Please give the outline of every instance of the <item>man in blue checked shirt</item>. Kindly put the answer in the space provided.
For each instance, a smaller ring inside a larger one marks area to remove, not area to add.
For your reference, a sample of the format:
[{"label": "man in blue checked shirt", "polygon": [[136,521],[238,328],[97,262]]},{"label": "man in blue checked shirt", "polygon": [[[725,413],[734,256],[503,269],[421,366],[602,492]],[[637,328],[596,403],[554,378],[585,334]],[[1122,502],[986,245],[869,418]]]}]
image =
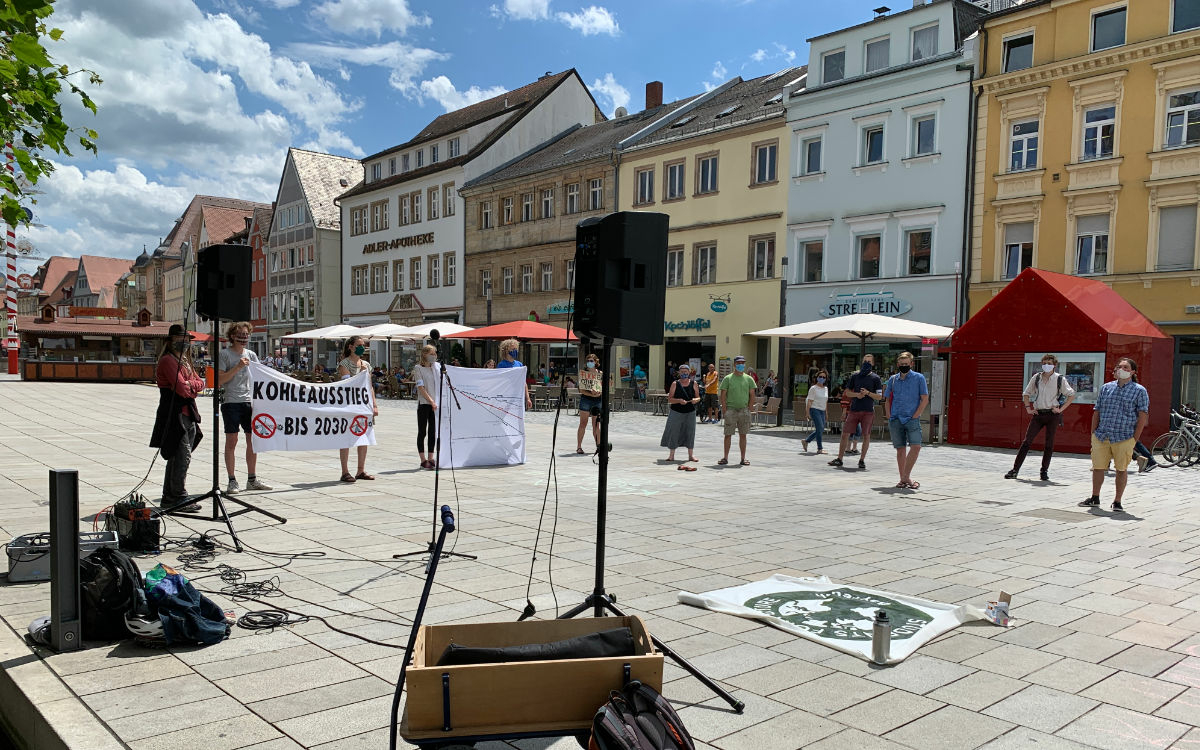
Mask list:
[{"label": "man in blue checked shirt", "polygon": [[920,417],[929,402],[929,392],[925,378],[921,373],[912,371],[913,355],[907,351],[897,357],[898,373],[888,379],[884,392],[885,411],[893,445],[896,450],[900,481],[895,487],[902,489],[919,489],[920,483],[911,479],[911,473],[917,460],[922,440]]},{"label": "man in blue checked shirt", "polygon": [[1111,462],[1116,473],[1114,502],[1111,507],[1114,512],[1123,512],[1121,500],[1127,483],[1127,468],[1132,459],[1135,445],[1148,421],[1149,396],[1145,388],[1132,379],[1136,364],[1130,358],[1121,358],[1114,370],[1115,380],[1103,384],[1098,395],[1091,424],[1092,496],[1078,504],[1085,507],[1100,506],[1099,494],[1102,487],[1106,470]]}]

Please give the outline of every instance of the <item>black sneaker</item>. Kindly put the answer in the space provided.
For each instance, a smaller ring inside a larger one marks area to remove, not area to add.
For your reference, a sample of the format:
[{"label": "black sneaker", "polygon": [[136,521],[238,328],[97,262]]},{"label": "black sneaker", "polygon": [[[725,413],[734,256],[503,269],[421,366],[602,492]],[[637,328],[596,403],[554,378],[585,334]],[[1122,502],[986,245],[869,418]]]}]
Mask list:
[{"label": "black sneaker", "polygon": [[836,467],[843,467],[843,462],[841,458],[836,458],[828,462],[828,465]]},{"label": "black sneaker", "polygon": [[1040,474],[1040,481],[1050,481],[1047,471],[1041,471]]},{"label": "black sneaker", "polygon": [[859,469],[866,469],[866,467],[865,460],[861,459],[860,459],[857,464]]},{"label": "black sneaker", "polygon": [[1100,504],[1100,500],[1098,496],[1092,496],[1087,499],[1077,504],[1081,507],[1098,507]]},{"label": "black sneaker", "polygon": [[1154,462],[1155,463],[1148,463],[1145,469],[1144,468],[1144,473],[1148,473],[1152,471],[1158,467],[1158,463]]},{"label": "black sneaker", "polygon": [[1016,479],[1018,476],[1018,472],[1015,468],[1006,473],[1004,476],[1005,479]]},{"label": "black sneaker", "polygon": [[1123,505],[1119,502],[1112,502],[1111,507],[1112,511],[1119,513],[1124,512]]}]

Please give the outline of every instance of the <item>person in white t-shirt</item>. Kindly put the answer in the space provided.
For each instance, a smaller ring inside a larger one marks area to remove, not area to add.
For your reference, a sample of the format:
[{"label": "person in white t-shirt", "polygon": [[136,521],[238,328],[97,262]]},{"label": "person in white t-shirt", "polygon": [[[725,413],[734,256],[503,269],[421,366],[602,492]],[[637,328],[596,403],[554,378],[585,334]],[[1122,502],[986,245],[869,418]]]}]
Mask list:
[{"label": "person in white t-shirt", "polygon": [[431,469],[436,468],[436,416],[438,405],[440,367],[436,347],[426,344],[422,349],[420,363],[413,368],[412,374],[418,401],[417,420],[418,425],[417,438],[417,447],[421,461],[420,468]]},{"label": "person in white t-shirt", "polygon": [[806,406],[814,426],[814,431],[802,440],[803,453],[808,453],[808,443],[816,441],[819,454],[824,454],[822,438],[826,423],[827,405],[829,394],[829,377],[826,370],[822,369],[817,372],[813,383],[810,387],[806,399]]},{"label": "person in white t-shirt", "polygon": [[273,489],[258,479],[256,475],[256,455],[251,441],[252,407],[252,386],[247,366],[252,362],[259,362],[256,353],[246,347],[253,329],[250,322],[233,322],[227,327],[226,336],[230,346],[219,351],[217,362],[217,385],[224,390],[220,409],[225,434],[224,461],[228,477],[226,494],[236,494],[241,490],[235,476],[236,451],[239,429],[246,434],[246,447],[245,458],[248,475],[246,490],[268,490]]}]

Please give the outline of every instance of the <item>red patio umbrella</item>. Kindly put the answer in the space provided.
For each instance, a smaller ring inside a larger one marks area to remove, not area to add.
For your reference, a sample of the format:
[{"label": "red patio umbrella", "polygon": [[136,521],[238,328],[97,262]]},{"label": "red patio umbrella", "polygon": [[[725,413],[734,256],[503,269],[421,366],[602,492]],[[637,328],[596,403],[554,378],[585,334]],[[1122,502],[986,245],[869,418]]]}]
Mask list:
[{"label": "red patio umbrella", "polygon": [[566,329],[551,325],[527,320],[519,320],[475,329],[442,337],[448,339],[503,340],[514,337],[524,343],[556,343],[566,341],[578,341],[577,337]]}]

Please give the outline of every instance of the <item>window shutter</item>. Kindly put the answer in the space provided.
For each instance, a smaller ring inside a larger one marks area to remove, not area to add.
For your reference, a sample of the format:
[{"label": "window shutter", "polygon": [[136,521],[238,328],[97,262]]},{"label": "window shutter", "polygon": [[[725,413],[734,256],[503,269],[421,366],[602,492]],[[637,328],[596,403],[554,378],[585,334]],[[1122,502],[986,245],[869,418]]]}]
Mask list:
[{"label": "window shutter", "polygon": [[1023,222],[1021,223],[1006,224],[1005,229],[1005,244],[1028,243],[1033,243],[1033,222]]},{"label": "window shutter", "polygon": [[1098,215],[1081,216],[1077,218],[1077,234],[1100,234],[1107,233],[1109,229],[1109,214],[1100,214]]},{"label": "window shutter", "polygon": [[1197,209],[1195,205],[1167,207],[1160,209],[1159,242],[1157,270],[1162,271],[1191,269],[1194,263],[1197,222]]}]

